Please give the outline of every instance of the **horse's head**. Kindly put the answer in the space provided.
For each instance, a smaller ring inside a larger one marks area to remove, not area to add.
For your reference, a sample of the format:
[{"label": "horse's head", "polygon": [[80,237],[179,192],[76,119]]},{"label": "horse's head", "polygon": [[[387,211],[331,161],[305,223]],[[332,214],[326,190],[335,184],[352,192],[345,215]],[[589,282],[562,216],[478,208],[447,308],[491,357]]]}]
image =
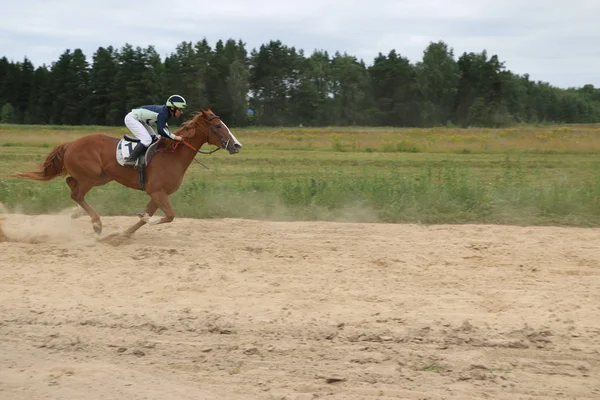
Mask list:
[{"label": "horse's head", "polygon": [[185,124],[186,132],[185,137],[192,142],[197,140],[203,142],[197,145],[199,146],[205,142],[226,150],[231,154],[235,154],[239,152],[242,146],[241,144],[221,119],[210,110],[201,110],[194,118]]}]

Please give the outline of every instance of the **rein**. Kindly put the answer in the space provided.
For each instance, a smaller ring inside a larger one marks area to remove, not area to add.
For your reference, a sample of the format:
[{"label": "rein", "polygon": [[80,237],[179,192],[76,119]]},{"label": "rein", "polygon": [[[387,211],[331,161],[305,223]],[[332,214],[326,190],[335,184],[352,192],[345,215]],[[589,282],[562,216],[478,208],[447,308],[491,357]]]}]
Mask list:
[{"label": "rein", "polygon": [[[173,151],[176,150],[179,145],[182,144],[193,150],[195,153],[206,154],[211,154],[215,152],[221,148],[216,148],[216,149],[209,152],[204,152],[197,149],[185,139],[184,139],[180,142],[175,142],[172,146]],[[203,166],[205,169],[210,170],[207,166],[198,160],[194,157],[193,160]]]},{"label": "rein", "polygon": [[209,155],[221,149],[222,148],[218,147],[215,149],[208,152],[202,151],[200,149],[196,149],[192,144],[187,141],[187,140],[184,139],[180,142],[175,143],[174,148],[175,150],[179,144],[180,143],[181,143],[191,149],[195,152],[201,154],[205,154]]},{"label": "rein", "polygon": [[[185,138],[180,142],[176,142],[173,146],[173,151],[181,144],[185,145],[196,153],[209,155],[221,149],[221,147],[217,147],[216,149],[209,151],[204,151],[197,149],[189,142]],[[213,131],[212,126],[209,126],[209,135],[211,131],[226,147],[229,142],[225,143],[220,135]],[[208,167],[194,157],[193,160],[201,164],[204,168],[209,169]],[[219,118],[218,116],[213,116],[207,119],[207,121],[210,121],[214,119]]]}]

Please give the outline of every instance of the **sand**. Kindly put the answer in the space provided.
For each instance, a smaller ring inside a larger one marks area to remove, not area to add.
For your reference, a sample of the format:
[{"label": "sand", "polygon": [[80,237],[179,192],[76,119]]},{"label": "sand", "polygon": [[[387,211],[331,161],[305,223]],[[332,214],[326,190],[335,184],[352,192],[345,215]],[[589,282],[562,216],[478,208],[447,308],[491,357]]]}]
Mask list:
[{"label": "sand", "polygon": [[[2,227],[9,241],[0,243],[0,399],[328,399],[600,399],[600,229],[474,225],[419,226],[415,225],[320,222],[271,222],[236,219],[195,220],[178,218],[171,224],[142,227],[132,238],[98,242],[87,217],[72,219],[67,215],[6,215]],[[104,235],[120,232],[137,221],[135,217],[104,217]]]}]

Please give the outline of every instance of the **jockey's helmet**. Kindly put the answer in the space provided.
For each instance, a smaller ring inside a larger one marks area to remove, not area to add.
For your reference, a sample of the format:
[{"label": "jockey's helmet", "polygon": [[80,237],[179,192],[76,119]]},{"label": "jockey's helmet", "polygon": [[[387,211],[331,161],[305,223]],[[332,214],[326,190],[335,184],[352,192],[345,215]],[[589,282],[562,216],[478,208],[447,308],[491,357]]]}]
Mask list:
[{"label": "jockey's helmet", "polygon": [[177,109],[185,109],[187,106],[186,100],[181,96],[179,95],[171,95],[166,102],[167,107],[173,107]]}]

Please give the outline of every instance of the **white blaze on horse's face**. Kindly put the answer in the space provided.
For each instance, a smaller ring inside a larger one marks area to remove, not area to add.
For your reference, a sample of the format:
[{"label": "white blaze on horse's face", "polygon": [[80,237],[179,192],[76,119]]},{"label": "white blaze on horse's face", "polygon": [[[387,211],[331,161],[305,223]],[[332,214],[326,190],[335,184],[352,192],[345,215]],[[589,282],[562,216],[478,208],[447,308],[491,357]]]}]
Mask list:
[{"label": "white blaze on horse's face", "polygon": [[238,153],[242,146],[241,144],[227,126],[222,120],[221,123],[223,126],[227,131],[230,137],[230,139],[227,144],[227,149],[231,155],[232,154]]}]

